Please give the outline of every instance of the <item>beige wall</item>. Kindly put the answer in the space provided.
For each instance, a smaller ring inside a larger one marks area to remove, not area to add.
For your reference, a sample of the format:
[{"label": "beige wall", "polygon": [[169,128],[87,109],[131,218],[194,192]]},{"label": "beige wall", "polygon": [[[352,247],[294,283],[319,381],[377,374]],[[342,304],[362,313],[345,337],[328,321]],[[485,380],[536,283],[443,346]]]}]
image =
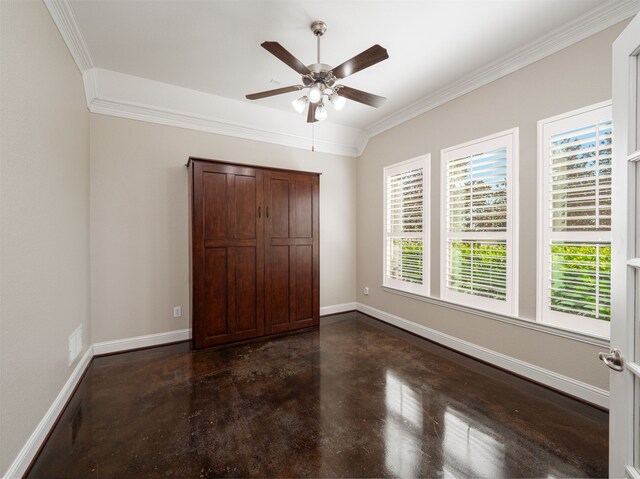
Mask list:
[{"label": "beige wall", "polygon": [[[625,25],[619,24],[546,58],[398,126],[371,139],[365,152],[358,160],[357,233],[357,293],[359,302],[476,344],[608,390],[608,370],[597,361],[598,347],[477,316],[457,312],[383,291],[380,286],[382,282],[382,209],[370,205],[382,205],[382,167],[431,152],[431,222],[432,244],[431,295],[439,297],[440,237],[440,150],[448,147],[519,126],[520,154],[519,190],[520,194],[519,312],[521,318],[534,319],[536,314],[536,157],[537,121],[545,118],[611,98],[611,44]],[[367,297],[362,294],[363,286],[370,286],[371,295]]]},{"label": "beige wall", "polygon": [[[175,330],[189,327],[188,188],[186,162],[189,155],[235,162],[321,172],[320,195],[321,307],[355,301],[355,229],[356,159],[343,157],[166,126],[91,114],[91,284],[93,341],[97,342]],[[183,318],[174,320],[172,314],[174,305],[183,306]]]},{"label": "beige wall", "polygon": [[65,383],[75,365],[68,366],[68,337],[78,325],[83,324],[85,349],[90,339],[89,306],[89,122],[81,76],[43,2],[23,1],[0,1],[0,163],[0,436],[0,473],[4,474]]}]

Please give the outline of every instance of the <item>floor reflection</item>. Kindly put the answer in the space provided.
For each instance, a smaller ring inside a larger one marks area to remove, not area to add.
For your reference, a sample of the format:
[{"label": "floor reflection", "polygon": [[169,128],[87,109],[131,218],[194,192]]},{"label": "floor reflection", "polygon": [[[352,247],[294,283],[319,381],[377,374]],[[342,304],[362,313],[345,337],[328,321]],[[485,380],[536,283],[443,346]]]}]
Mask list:
[{"label": "floor reflection", "polygon": [[473,423],[468,417],[448,406],[444,414],[444,422],[445,432],[442,444],[443,450],[443,467],[444,477],[451,478],[465,476],[493,478],[502,476],[504,472],[505,452],[505,447],[500,438],[496,438],[488,432],[481,430],[481,426]]},{"label": "floor reflection", "polygon": [[380,328],[379,324],[353,313],[347,320],[330,322],[318,332],[295,335],[226,349],[193,351],[184,343],[94,359],[27,477],[45,478],[133,477],[602,477],[607,473],[608,437],[607,414],[415,337]]},{"label": "floor reflection", "polygon": [[386,374],[385,399],[387,414],[384,434],[385,440],[385,464],[388,471],[400,477],[415,477],[419,474],[422,457],[421,445],[422,441],[423,417],[421,396],[412,389],[390,370]]}]

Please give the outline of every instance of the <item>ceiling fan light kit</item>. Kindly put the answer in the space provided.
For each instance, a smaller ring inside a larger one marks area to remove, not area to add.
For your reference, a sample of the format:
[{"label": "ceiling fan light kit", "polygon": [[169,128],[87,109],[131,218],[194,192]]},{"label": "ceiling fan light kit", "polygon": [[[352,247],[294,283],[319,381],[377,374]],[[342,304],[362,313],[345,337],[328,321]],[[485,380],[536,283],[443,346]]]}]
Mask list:
[{"label": "ceiling fan light kit", "polygon": [[292,105],[296,111],[298,113],[302,113],[306,107],[309,102],[308,96],[304,96],[292,101]]},{"label": "ceiling fan light kit", "polygon": [[326,119],[328,115],[327,110],[323,103],[320,103],[315,112],[315,119],[319,121]]},{"label": "ceiling fan light kit", "polygon": [[342,110],[346,102],[346,101],[345,97],[340,96],[335,93],[329,97],[329,98],[334,107],[335,110],[338,111]]},{"label": "ceiling fan light kit", "polygon": [[313,84],[309,89],[309,93],[308,95],[309,101],[313,103],[317,103],[322,99],[323,95],[323,90],[320,86],[319,84]]},{"label": "ceiling fan light kit", "polygon": [[301,90],[309,89],[305,95],[293,101],[292,105],[297,112],[301,114],[308,105],[307,123],[312,123],[326,119],[328,115],[326,106],[327,102],[331,103],[336,111],[340,111],[344,106],[347,99],[378,108],[385,102],[386,98],[342,85],[336,83],[348,76],[382,61],[388,58],[387,50],[376,44],[352,58],[334,68],[320,62],[320,40],[328,28],[323,21],[316,21],[311,24],[311,29],[317,40],[317,62],[310,65],[305,65],[277,42],[265,41],[260,45],[302,76],[302,85],[295,85],[246,95],[247,99],[253,100]]}]

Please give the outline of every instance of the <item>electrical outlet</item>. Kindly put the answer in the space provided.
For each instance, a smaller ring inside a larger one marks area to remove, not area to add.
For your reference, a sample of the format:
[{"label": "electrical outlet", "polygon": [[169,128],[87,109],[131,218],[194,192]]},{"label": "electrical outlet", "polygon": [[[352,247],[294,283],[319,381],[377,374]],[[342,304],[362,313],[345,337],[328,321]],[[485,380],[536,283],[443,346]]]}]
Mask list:
[{"label": "electrical outlet", "polygon": [[363,290],[364,295],[368,296],[369,294],[369,289],[368,287],[364,287]]},{"label": "electrical outlet", "polygon": [[178,318],[182,316],[181,306],[177,306],[173,308],[173,316],[174,318]]}]

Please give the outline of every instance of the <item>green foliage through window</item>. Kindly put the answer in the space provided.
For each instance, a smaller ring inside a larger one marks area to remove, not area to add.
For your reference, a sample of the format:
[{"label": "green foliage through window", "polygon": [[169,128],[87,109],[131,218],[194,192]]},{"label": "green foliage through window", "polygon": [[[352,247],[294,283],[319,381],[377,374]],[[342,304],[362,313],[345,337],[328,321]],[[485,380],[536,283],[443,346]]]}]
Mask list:
[{"label": "green foliage through window", "polygon": [[507,249],[506,241],[452,240],[449,244],[450,252],[449,256],[450,260],[448,276],[448,288],[460,292],[504,301],[506,299]]},{"label": "green foliage through window", "polygon": [[583,243],[553,242],[551,246],[550,273],[550,293],[551,309],[557,311],[606,321],[610,321],[611,287],[611,247],[609,243]]},{"label": "green foliage through window", "polygon": [[387,268],[386,275],[390,278],[407,282],[419,284],[423,284],[423,241],[420,239],[394,238],[388,240],[387,248]]}]

